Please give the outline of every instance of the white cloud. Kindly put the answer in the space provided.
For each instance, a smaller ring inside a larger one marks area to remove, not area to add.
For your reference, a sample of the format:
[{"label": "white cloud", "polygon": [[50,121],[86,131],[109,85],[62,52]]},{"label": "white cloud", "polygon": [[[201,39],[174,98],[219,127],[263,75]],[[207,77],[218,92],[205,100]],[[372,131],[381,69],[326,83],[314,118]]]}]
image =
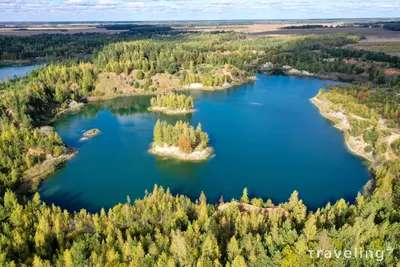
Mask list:
[{"label": "white cloud", "polygon": [[[378,17],[393,16],[400,14],[400,1],[392,0],[358,0],[348,1],[340,0],[336,1],[328,0],[184,0],[67,0],[52,1],[48,0],[0,0],[0,10],[7,15],[0,20],[11,20],[15,18],[26,20],[32,19],[31,13],[34,13],[38,19],[45,20],[49,14],[59,15],[62,20],[90,19],[101,20],[115,20],[132,19],[133,11],[137,20],[147,20],[168,19],[172,20],[185,19],[231,19],[244,18],[251,19],[276,18],[291,19],[308,17],[308,18],[332,17],[350,17],[354,14],[359,17]],[[110,17],[111,13],[119,15]],[[160,14],[154,17],[149,14]],[[24,12],[28,15],[23,16]]]},{"label": "white cloud", "polygon": [[128,7],[144,7],[145,5],[145,3],[143,2],[130,2],[126,4]]},{"label": "white cloud", "polygon": [[99,3],[99,5],[113,5],[118,4],[118,1],[112,0],[100,0]]},{"label": "white cloud", "polygon": [[69,0],[64,3],[66,4],[82,4],[87,2],[87,0]]}]

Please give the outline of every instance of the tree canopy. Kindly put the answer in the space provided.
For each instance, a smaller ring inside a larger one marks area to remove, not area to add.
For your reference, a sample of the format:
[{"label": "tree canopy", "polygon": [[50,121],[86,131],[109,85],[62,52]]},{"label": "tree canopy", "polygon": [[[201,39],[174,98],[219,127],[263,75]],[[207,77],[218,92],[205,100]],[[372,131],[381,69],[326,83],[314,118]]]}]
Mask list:
[{"label": "tree canopy", "polygon": [[172,111],[183,110],[192,110],[194,107],[194,100],[192,96],[187,96],[183,94],[176,94],[172,93],[174,94],[164,95],[157,95],[156,97],[152,97],[150,101],[150,104],[151,108],[165,108]]},{"label": "tree canopy", "polygon": [[193,126],[191,126],[186,122],[178,121],[174,126],[166,123],[168,122],[158,120],[154,128],[154,144],[160,146],[166,145],[179,147],[181,151],[186,153],[190,153],[194,151],[201,151],[208,146],[209,138],[208,134],[202,131],[200,122],[195,130]]}]

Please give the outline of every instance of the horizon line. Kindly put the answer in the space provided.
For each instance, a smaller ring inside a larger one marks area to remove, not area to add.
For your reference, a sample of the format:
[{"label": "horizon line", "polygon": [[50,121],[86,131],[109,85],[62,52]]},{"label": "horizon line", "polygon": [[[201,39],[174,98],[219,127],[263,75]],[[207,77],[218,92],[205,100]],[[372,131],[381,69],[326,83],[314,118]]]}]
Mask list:
[{"label": "horizon line", "polygon": [[104,22],[193,22],[216,21],[292,21],[315,20],[356,20],[371,19],[400,19],[400,17],[344,17],[340,18],[302,18],[280,19],[222,19],[202,19],[190,20],[186,19],[176,20],[121,20],[25,20],[17,20],[13,21],[7,20],[0,20],[0,23],[46,23],[50,22],[54,23],[56,22],[63,23],[70,22],[68,23],[77,22],[83,22],[87,23]]}]

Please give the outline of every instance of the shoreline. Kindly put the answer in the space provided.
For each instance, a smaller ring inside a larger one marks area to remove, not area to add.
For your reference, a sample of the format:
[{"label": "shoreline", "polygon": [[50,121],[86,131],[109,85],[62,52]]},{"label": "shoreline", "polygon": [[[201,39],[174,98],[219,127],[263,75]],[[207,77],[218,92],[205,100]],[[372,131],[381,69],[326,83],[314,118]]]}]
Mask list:
[{"label": "shoreline", "polygon": [[196,111],[195,109],[185,110],[187,109],[179,110],[171,110],[164,107],[149,107],[148,110],[152,112],[159,112],[170,115],[180,115],[192,113]]},{"label": "shoreline", "polygon": [[[324,107],[322,102],[316,95],[310,99],[310,103],[311,102],[318,108],[319,112],[324,118],[333,123],[334,127],[339,130],[343,133],[344,142],[346,146],[347,149],[353,154],[365,160],[366,160],[373,165],[375,162],[372,156],[369,155],[364,152],[358,151],[351,146],[348,139],[344,133],[345,133],[345,128],[339,125],[344,122],[342,121],[338,122],[332,117],[333,116],[322,109],[327,108],[325,107]],[[368,144],[364,144],[365,146]]]},{"label": "shoreline", "polygon": [[190,88],[190,86],[184,86],[178,87],[173,89],[168,92],[164,91],[152,91],[148,92],[144,91],[135,91],[127,93],[110,95],[104,96],[90,96],[87,98],[87,102],[94,102],[113,99],[121,97],[146,96],[160,95],[171,92],[188,91],[214,91],[225,90],[233,87],[242,85],[247,84],[253,82],[257,80],[256,76],[250,76],[252,77],[247,77],[241,81],[233,82],[228,85],[224,86],[210,87],[205,86],[197,88]]},{"label": "shoreline", "polygon": [[339,82],[356,83],[368,83],[375,84],[367,78],[360,75],[335,72],[313,73],[303,70],[299,70],[290,66],[276,66],[269,62],[268,62],[263,65],[255,69],[260,72],[266,75],[278,75],[278,74],[295,77],[303,77],[316,78],[325,80],[329,80]]},{"label": "shoreline", "polygon": [[143,96],[150,96],[162,94],[164,93],[160,92],[131,92],[133,93],[123,94],[118,94],[106,96],[89,96],[87,99],[87,103],[96,102],[101,101],[114,99],[122,97],[126,97]]},{"label": "shoreline", "polygon": [[0,68],[16,67],[31,66],[29,65],[43,64],[43,65],[47,64],[46,60],[42,59],[44,60],[39,59],[37,60],[33,59],[35,60],[4,60],[0,61]]},{"label": "shoreline", "polygon": [[60,111],[56,113],[52,119],[51,119],[50,123],[55,121],[61,118],[62,116],[73,113],[74,112],[80,111],[85,105],[83,102],[77,102],[77,104],[76,105]]},{"label": "shoreline", "polygon": [[173,158],[184,161],[201,161],[209,159],[213,153],[213,149],[211,147],[207,147],[201,151],[195,151],[191,153],[185,153],[181,151],[178,147],[172,146],[168,146],[165,144],[162,146],[156,145],[152,142],[149,152],[153,154],[158,156],[165,157]]},{"label": "shoreline", "polygon": [[245,84],[247,84],[253,82],[257,80],[257,77],[255,76],[249,76],[251,77],[246,77],[246,78],[242,80],[229,83],[226,85],[218,86],[214,87],[210,86],[205,86],[201,84],[200,83],[198,84],[202,86],[200,87],[190,87],[192,84],[178,88],[174,89],[177,91],[214,91],[225,90],[231,88],[235,86],[239,86]]},{"label": "shoreline", "polygon": [[67,151],[63,154],[57,157],[49,158],[27,170],[24,173],[24,179],[23,183],[18,186],[17,192],[23,194],[36,192],[40,185],[43,180],[47,179],[47,177],[56,172],[59,168],[63,164],[74,157],[78,152],[77,150],[71,147],[67,147]]}]

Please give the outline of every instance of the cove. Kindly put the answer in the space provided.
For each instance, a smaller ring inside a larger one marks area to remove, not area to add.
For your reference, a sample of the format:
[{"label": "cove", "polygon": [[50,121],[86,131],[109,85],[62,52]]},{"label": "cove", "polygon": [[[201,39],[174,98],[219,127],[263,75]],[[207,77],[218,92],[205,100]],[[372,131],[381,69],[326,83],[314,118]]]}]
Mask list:
[{"label": "cove", "polygon": [[[242,85],[222,91],[204,92],[194,91],[190,92],[195,99],[195,107],[198,111],[192,114],[175,116],[147,112],[150,96],[126,97],[88,104],[78,113],[66,115],[52,125],[67,144],[80,152],[62,168],[44,181],[39,190],[42,199],[48,204],[53,203],[71,211],[83,208],[92,212],[100,211],[102,207],[106,209],[125,201],[128,194],[132,200],[144,197],[145,190],[152,191],[154,183],[170,189],[173,194],[183,194],[195,200],[203,190],[209,202],[217,203],[222,194],[225,201],[241,197],[243,189],[247,186],[250,197],[261,197],[265,200],[269,198],[276,204],[287,201],[294,189],[299,191],[299,196],[311,210],[343,198],[351,202],[370,178],[365,161],[347,151],[342,134],[320,115],[318,109],[308,100],[327,84],[332,84],[336,82],[311,78],[257,75],[258,80],[251,84]],[[153,137],[153,127],[158,118],[173,123],[178,120],[184,120],[195,126],[201,121],[203,130],[209,133],[215,157],[200,163],[188,162],[159,158],[147,152]],[[87,140],[81,140],[83,133],[92,128],[100,129],[100,134]]]},{"label": "cove", "polygon": [[19,78],[28,74],[33,70],[41,66],[43,66],[43,64],[32,64],[30,65],[16,65],[4,67],[0,67],[0,81],[3,81],[6,77],[7,75],[10,79],[14,79],[15,76]]}]

